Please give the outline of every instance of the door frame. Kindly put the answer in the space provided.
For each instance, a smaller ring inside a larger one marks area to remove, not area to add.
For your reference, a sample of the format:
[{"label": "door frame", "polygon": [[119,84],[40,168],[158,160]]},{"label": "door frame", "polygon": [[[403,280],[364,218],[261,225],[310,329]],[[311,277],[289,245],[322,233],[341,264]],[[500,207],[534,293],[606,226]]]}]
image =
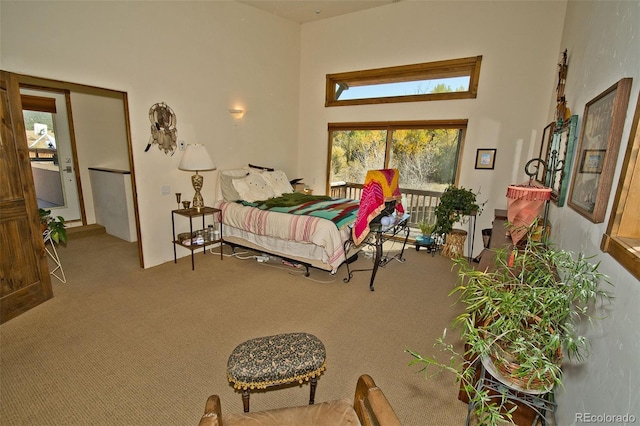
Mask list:
[{"label": "door frame", "polygon": [[[66,90],[71,92],[76,91],[85,91],[89,89],[98,93],[103,93],[106,95],[115,95],[122,98],[124,113],[124,121],[128,154],[128,159],[131,177],[133,204],[135,217],[139,262],[140,267],[144,269],[144,258],[141,237],[140,222],[135,174],[135,170],[133,158],[133,151],[130,120],[130,113],[127,92],[95,86],[64,81],[22,74],[15,74],[21,87],[46,90]],[[86,224],[84,204],[84,200],[82,200],[82,207],[83,224]],[[79,179],[80,164],[75,163],[77,178]],[[73,127],[73,119],[71,115],[71,133],[74,134]],[[67,107],[70,112],[71,110],[70,100]],[[75,136],[71,142],[76,146]],[[78,195],[82,198],[82,192]],[[74,163],[78,159],[74,158]]]}]

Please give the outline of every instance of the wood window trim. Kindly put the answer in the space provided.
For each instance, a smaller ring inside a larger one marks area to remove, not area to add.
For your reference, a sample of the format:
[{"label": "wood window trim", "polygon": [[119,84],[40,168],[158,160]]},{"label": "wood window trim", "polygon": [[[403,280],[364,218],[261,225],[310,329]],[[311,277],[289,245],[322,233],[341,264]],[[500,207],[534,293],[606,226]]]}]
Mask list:
[{"label": "wood window trim", "polygon": [[[338,106],[372,104],[444,100],[476,98],[477,94],[482,56],[479,56],[400,66],[331,74],[326,74],[326,90],[325,107]],[[424,79],[448,78],[470,76],[469,87],[468,91],[422,94],[403,96],[381,97],[361,99],[337,100],[334,88],[340,83],[345,83],[352,87],[373,84],[379,84],[412,81]]]},{"label": "wood window trim", "polygon": [[640,118],[640,95],[639,93],[632,126],[612,209],[606,232],[603,236],[601,244],[601,249],[612,256],[636,278],[640,280],[640,197],[637,192],[640,187],[640,134],[638,130]]},{"label": "wood window trim", "polygon": [[21,94],[21,98],[23,110],[44,112],[54,114],[57,112],[56,107],[56,102],[55,98],[37,96],[31,95]]},{"label": "wood window trim", "polygon": [[329,132],[338,130],[366,130],[409,129],[449,129],[466,128],[468,124],[468,119],[458,119],[456,120],[421,120],[399,121],[377,122],[342,122],[328,123],[328,128]]},{"label": "wood window trim", "polygon": [[387,137],[387,141],[385,149],[387,150],[385,158],[388,158],[390,146],[390,138],[393,130],[416,129],[460,129],[461,133],[458,147],[458,151],[456,163],[457,164],[454,179],[454,184],[458,186],[460,175],[460,160],[462,159],[465,139],[468,123],[468,119],[453,119],[449,120],[425,120],[403,121],[371,122],[338,122],[328,123],[328,144],[326,168],[326,194],[330,193],[331,160],[332,150],[332,132],[337,131],[360,130],[385,130],[388,132]]}]

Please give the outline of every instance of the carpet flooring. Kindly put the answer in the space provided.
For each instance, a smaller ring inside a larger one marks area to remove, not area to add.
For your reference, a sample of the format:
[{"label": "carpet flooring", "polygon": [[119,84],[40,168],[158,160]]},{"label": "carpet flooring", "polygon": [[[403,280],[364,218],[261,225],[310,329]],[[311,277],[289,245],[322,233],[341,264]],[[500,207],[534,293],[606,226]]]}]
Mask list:
[{"label": "carpet flooring", "polygon": [[[0,326],[0,424],[7,425],[197,425],[208,395],[219,394],[224,412],[242,412],[241,396],[226,379],[226,360],[235,346],[250,338],[303,330],[322,339],[327,351],[327,368],[318,381],[316,402],[353,396],[358,375],[369,373],[389,399],[403,425],[464,425],[467,406],[457,399],[458,389],[453,377],[447,373],[426,379],[411,362],[406,347],[426,355],[439,355],[433,344],[457,313],[454,298],[447,295],[457,280],[449,259],[407,246],[404,263],[392,261],[378,271],[374,292],[368,291],[370,272],[357,272],[347,284],[344,264],[335,275],[315,269],[305,278],[299,270],[275,262],[259,263],[249,258],[196,254],[196,270],[192,271],[189,256],[148,269],[138,268],[137,246],[106,234],[76,239],[58,250],[68,282],[64,285],[52,277],[54,298]],[[308,384],[251,393],[251,411],[285,406],[304,405],[308,402]],[[371,260],[361,255],[352,268],[371,267]],[[393,253],[399,249],[398,242],[387,248]],[[448,339],[460,346],[452,337],[458,334],[450,331]]]}]

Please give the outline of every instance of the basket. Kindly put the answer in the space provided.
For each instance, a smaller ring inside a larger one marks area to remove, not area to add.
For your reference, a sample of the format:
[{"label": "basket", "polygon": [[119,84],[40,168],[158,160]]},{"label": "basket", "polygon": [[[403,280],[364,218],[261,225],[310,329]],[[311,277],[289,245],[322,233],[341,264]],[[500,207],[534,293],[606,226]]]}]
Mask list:
[{"label": "basket", "polygon": [[464,245],[465,239],[466,241],[467,232],[463,230],[457,229],[453,229],[446,237],[446,241],[441,254],[445,257],[453,259],[456,258],[463,257]]},{"label": "basket", "polygon": [[[509,353],[500,345],[499,341],[492,345],[489,352],[489,356],[496,370],[504,377],[520,388],[533,391],[542,391],[551,389],[555,383],[554,375],[549,371],[545,373],[542,377],[534,377],[522,373],[520,364],[518,364],[515,357]],[[561,367],[563,355],[560,346],[556,351],[554,365]],[[530,322],[541,322],[540,318],[536,316],[532,316]],[[492,321],[494,317],[489,317],[484,323],[485,327]],[[553,332],[552,328],[548,329]]]},{"label": "basket", "polygon": [[182,244],[188,243],[190,244],[192,239],[194,235],[192,233],[188,232],[184,233],[179,233],[177,236],[177,241]]},{"label": "basket", "polygon": [[[489,355],[494,366],[499,373],[520,388],[533,391],[541,391],[553,388],[555,381],[552,373],[548,372],[541,378],[523,374],[520,370],[520,364],[513,361],[513,356],[509,354],[499,345],[495,343],[492,347]],[[560,366],[562,358],[562,351],[558,349],[556,365]]]}]

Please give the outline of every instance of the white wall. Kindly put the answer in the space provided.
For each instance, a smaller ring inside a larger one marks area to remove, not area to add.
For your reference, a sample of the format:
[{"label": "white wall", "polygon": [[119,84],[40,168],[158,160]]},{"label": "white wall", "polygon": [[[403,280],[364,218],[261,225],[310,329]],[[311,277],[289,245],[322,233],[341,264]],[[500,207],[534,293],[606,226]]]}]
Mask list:
[{"label": "white wall", "polygon": [[[124,91],[128,95],[145,268],[173,259],[170,210],[176,208],[174,192],[182,192],[187,200],[193,195],[189,172],[178,171],[180,152],[170,158],[155,147],[144,153],[150,134],[149,107],[163,100],[176,112],[178,137],[188,143],[204,143],[219,168],[239,167],[251,162],[281,168],[291,175],[296,173],[299,72],[299,34],[300,26],[235,2],[225,1],[127,2],[123,1],[105,2],[46,1],[30,2],[3,0],[0,4],[0,63],[3,70]],[[203,196],[207,206],[212,203],[217,172],[203,172],[205,179]],[[227,110],[238,105],[248,110],[243,120],[234,121]],[[170,185],[171,194],[161,195],[163,185]]]},{"label": "white wall", "polygon": [[[480,192],[479,201],[487,201],[484,214],[478,216],[475,255],[482,250],[481,228],[490,228],[494,209],[506,207],[506,185],[525,182],[524,164],[531,158],[534,144],[538,144],[543,128],[548,124],[547,113],[550,97],[554,94],[565,2],[405,1],[357,13],[302,25],[301,62],[299,175],[319,194],[325,191],[327,159],[327,122],[453,119],[469,119],[461,167],[460,185]],[[467,57],[483,55],[477,99],[324,108],[326,74]],[[477,148],[497,148],[495,170],[474,170]]]},{"label": "white wall", "polygon": [[599,246],[608,222],[615,191],[619,178],[640,87],[640,1],[623,1],[591,2],[569,1],[561,45],[568,50],[568,73],[565,91],[572,113],[579,115],[579,129],[581,128],[585,104],[623,77],[632,77],[633,81],[617,165],[605,221],[595,225],[567,206],[551,210],[553,237],[561,247],[597,256],[594,261],[601,261],[601,270],[611,277],[615,299],[609,308],[608,317],[595,323],[595,327],[588,333],[593,345],[588,362],[576,367],[565,368],[565,389],[558,392],[558,425],[581,424],[576,419],[576,413],[619,415],[632,414],[640,422],[640,283],[611,257],[601,252]]},{"label": "white wall", "polygon": [[130,171],[126,129],[124,118],[125,116],[124,105],[121,95],[106,96],[72,91],[70,95],[73,112],[74,131],[76,140],[76,150],[82,187],[86,218],[88,224],[96,223],[96,213],[94,204],[93,187],[90,178],[89,167],[99,167]]}]

